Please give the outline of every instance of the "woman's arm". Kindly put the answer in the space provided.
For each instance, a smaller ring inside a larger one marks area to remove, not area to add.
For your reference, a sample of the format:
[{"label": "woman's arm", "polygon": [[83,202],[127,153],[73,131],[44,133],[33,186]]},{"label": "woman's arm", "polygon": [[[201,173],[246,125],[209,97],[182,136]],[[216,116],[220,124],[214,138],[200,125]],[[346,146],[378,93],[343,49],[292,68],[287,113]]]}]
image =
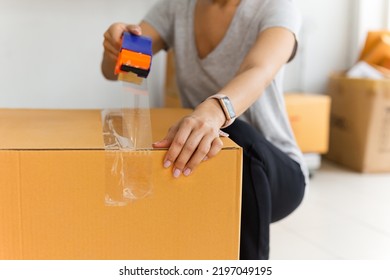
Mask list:
[{"label": "woman's arm", "polygon": [[[173,171],[174,177],[178,177],[182,174],[189,176],[197,165],[205,159],[215,156],[222,149],[222,142],[219,138],[219,130],[225,122],[225,116],[217,100],[213,99],[207,99],[195,108],[194,112],[171,127],[166,137],[161,141],[154,144],[156,148],[169,148],[164,161],[164,167],[168,168],[173,165]],[[285,28],[273,27],[266,30],[260,33],[254,45],[243,61],[236,75],[220,92],[229,97],[233,105],[237,116],[243,113],[258,99],[280,69],[289,59],[293,52],[295,44],[295,38],[294,34]]]},{"label": "woman's arm", "polygon": [[106,79],[113,80],[117,80],[117,75],[114,74],[114,70],[119,53],[121,45],[121,37],[124,32],[128,32],[132,33],[136,35],[144,35],[150,37],[152,40],[152,48],[154,54],[161,50],[161,49],[165,48],[166,44],[156,30],[149,24],[145,22],[142,22],[138,25],[130,25],[123,23],[116,23],[112,24],[104,34],[104,43],[103,41],[104,50],[103,57],[101,65],[101,69],[103,74]]},{"label": "woman's arm", "polygon": [[229,97],[235,109],[236,114],[240,115],[246,111],[261,95],[265,89],[271,82],[280,69],[290,58],[295,48],[295,35],[288,30],[284,28],[275,27],[267,29],[260,34],[256,42],[243,61],[235,78],[230,81],[221,91]]}]

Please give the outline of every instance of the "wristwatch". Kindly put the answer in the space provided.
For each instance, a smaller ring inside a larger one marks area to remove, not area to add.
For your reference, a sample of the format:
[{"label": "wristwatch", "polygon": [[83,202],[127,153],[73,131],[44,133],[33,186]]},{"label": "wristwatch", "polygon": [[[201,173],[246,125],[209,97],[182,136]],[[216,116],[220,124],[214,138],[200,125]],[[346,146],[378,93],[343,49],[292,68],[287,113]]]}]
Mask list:
[{"label": "wristwatch", "polygon": [[226,120],[224,124],[221,128],[225,128],[232,124],[234,121],[236,117],[236,115],[232,104],[230,100],[226,95],[219,93],[206,98],[209,99],[214,99],[218,100],[222,110],[223,110]]}]

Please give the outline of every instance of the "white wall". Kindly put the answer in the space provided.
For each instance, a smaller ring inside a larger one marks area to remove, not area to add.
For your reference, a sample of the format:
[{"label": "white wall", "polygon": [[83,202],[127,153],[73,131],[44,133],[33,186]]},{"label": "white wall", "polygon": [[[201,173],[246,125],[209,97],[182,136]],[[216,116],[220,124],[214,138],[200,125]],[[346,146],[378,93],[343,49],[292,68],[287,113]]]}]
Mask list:
[{"label": "white wall", "polygon": [[363,45],[365,40],[367,31],[377,29],[390,28],[390,0],[355,0],[357,1],[355,12],[356,12],[355,19],[355,39],[356,45]]},{"label": "white wall", "polygon": [[356,5],[356,0],[296,0],[302,14],[303,24],[300,36],[300,46],[299,53],[294,61],[288,65],[286,70],[285,89],[287,91],[325,92],[328,74],[333,71],[344,70],[351,66],[351,54],[350,50],[351,46],[351,39],[353,35],[352,26],[352,22],[354,14],[354,5]]},{"label": "white wall", "polygon": [[[0,0],[0,107],[65,108],[91,108],[122,107],[121,84],[105,81],[100,72],[100,64],[102,52],[103,33],[112,22],[120,21],[137,23],[156,0],[119,0],[113,1],[99,0]],[[152,73],[150,88],[155,92],[159,90],[163,76]],[[165,69],[164,60],[160,58],[154,58],[153,71],[163,73]],[[162,98],[158,93],[152,105],[157,105]]]},{"label": "white wall", "polygon": [[[103,33],[111,23],[117,21],[138,22],[156,0],[118,0],[114,1],[102,0],[0,0],[0,107],[63,108],[89,108],[122,107],[121,84],[105,81],[100,72]],[[368,28],[377,28],[389,19],[387,11],[387,0],[296,0],[304,19],[300,45],[300,51],[296,59],[287,66],[285,89],[291,91],[325,92],[328,74],[333,71],[343,70],[351,66],[356,59],[366,32]],[[165,56],[154,57],[152,72],[149,81],[149,87],[153,97],[151,106],[161,105],[165,68]]]},{"label": "white wall", "polygon": [[301,36],[301,44],[299,53],[296,59],[288,65],[286,72],[285,87],[286,91],[294,91],[317,92],[322,93],[326,91],[328,76],[331,72],[345,70],[352,66],[357,60],[364,43],[366,37],[367,31],[379,29],[390,28],[390,0],[295,0],[301,10],[303,19],[303,26]]}]

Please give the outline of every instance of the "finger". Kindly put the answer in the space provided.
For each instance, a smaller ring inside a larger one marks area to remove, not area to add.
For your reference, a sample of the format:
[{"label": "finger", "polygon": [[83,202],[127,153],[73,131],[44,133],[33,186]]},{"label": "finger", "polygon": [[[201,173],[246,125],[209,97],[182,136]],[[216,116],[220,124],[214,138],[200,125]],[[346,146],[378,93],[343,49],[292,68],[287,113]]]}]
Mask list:
[{"label": "finger", "polygon": [[215,156],[220,152],[223,147],[223,143],[221,139],[218,137],[213,140],[213,141],[210,149],[207,155],[205,156],[206,160],[211,158]]},{"label": "finger", "polygon": [[194,163],[199,159],[199,163],[208,152],[210,148],[211,141],[204,140],[202,133],[197,133],[193,131],[187,140],[182,149],[175,162],[174,177],[182,172],[186,171],[186,174],[191,173],[191,169],[185,171],[185,168],[188,164],[190,160],[194,157]]},{"label": "finger", "polygon": [[[176,162],[177,157],[178,157],[187,141],[187,140],[190,135],[192,130],[192,126],[186,125],[187,121],[183,120],[180,124],[167,153],[164,160],[164,167],[169,166],[173,163]],[[181,170],[178,171],[181,172]]]},{"label": "finger", "polygon": [[138,25],[127,25],[126,27],[127,31],[128,31],[133,34],[136,35],[142,35],[142,28]]},{"label": "finger", "polygon": [[161,140],[152,144],[153,148],[161,149],[164,148],[169,148],[172,142],[172,139],[169,139],[165,138]]},{"label": "finger", "polygon": [[109,53],[110,55],[115,57],[116,58],[118,57],[119,53],[119,49],[115,48],[108,40],[105,40],[103,43],[104,49],[108,55]]},{"label": "finger", "polygon": [[[173,141],[175,135],[178,129],[178,124],[176,124],[169,129],[167,134],[165,138],[159,141],[152,144],[153,148],[169,148],[171,145]],[[172,165],[172,161],[168,160],[166,155],[163,161],[163,164],[164,168],[168,168]]]},{"label": "finger", "polygon": [[186,165],[183,171],[183,175],[185,176],[189,176],[203,160],[210,151],[212,147],[213,139],[212,137],[204,137],[200,143],[199,144],[196,150],[193,154],[191,158]]},{"label": "finger", "polygon": [[110,60],[115,61],[118,59],[118,56],[108,52],[107,51],[104,55]]},{"label": "finger", "polygon": [[117,23],[118,24],[113,24],[104,35],[105,39],[110,42],[113,46],[114,48],[119,49],[120,49],[121,45],[121,39],[123,32],[125,32],[127,30],[125,24]]},{"label": "finger", "polygon": [[120,51],[121,45],[121,41],[122,40],[113,38],[112,35],[108,34],[105,34],[104,37],[103,45],[104,49],[109,51],[114,54],[118,55]]},{"label": "finger", "polygon": [[169,148],[172,143],[176,133],[177,133],[178,128],[178,124],[176,124],[169,128],[169,129],[167,134],[164,139],[163,139],[152,144],[153,147],[156,148]]}]

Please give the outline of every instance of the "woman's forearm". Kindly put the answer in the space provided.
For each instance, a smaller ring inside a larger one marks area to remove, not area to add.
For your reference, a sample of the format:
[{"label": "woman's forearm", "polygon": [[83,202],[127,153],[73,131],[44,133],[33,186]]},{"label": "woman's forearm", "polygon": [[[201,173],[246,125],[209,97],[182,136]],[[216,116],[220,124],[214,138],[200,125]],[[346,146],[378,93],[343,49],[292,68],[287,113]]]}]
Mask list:
[{"label": "woman's forearm", "polygon": [[254,46],[245,58],[237,74],[220,92],[229,97],[235,110],[236,115],[238,116],[245,112],[262,94],[267,86],[269,85],[282,66],[288,61],[294,49],[295,39],[294,35],[286,29],[282,28],[271,28],[261,33]]}]

